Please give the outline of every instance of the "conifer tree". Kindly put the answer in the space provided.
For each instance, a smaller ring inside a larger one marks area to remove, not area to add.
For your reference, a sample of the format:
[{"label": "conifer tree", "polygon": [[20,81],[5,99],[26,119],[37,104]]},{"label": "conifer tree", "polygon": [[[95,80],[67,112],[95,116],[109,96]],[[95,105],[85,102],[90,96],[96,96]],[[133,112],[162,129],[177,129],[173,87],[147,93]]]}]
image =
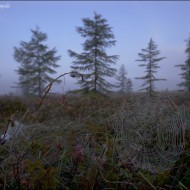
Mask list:
[{"label": "conifer tree", "polygon": [[133,90],[133,86],[132,82],[130,78],[127,78],[126,87],[126,91],[127,93],[131,93]]},{"label": "conifer tree", "polygon": [[116,63],[118,56],[116,55],[107,55],[106,48],[114,46],[116,42],[114,39],[114,35],[112,32],[112,28],[108,25],[107,20],[103,18],[100,14],[94,13],[93,19],[87,18],[83,18],[83,26],[76,28],[77,32],[84,38],[85,38],[85,42],[83,44],[83,52],[79,54],[71,50],[67,50],[70,56],[75,59],[71,68],[74,71],[80,72],[84,76],[84,80],[77,81],[81,86],[82,90],[87,89],[91,91],[92,90],[103,93],[108,92],[108,90],[115,86],[106,80],[107,77],[115,77],[117,70],[111,67],[111,65]]},{"label": "conifer tree", "polygon": [[124,64],[122,64],[118,72],[118,76],[117,77],[118,83],[116,85],[117,88],[119,88],[119,92],[121,93],[125,93],[127,90],[127,85],[126,87],[127,81],[127,72],[125,68]]},{"label": "conifer tree", "polygon": [[145,68],[146,75],[142,77],[136,77],[136,79],[144,80],[144,82],[142,85],[143,88],[139,90],[146,90],[151,96],[153,93],[155,88],[154,83],[156,81],[167,80],[165,79],[160,79],[155,77],[155,73],[157,73],[157,69],[160,68],[157,63],[166,58],[164,57],[159,57],[157,56],[161,53],[159,52],[161,51],[157,50],[157,46],[153,40],[151,38],[148,44],[148,46],[146,49],[142,49],[142,53],[140,53],[137,55],[141,58],[136,60],[137,61],[145,62],[141,64],[138,65]]},{"label": "conifer tree", "polygon": [[124,93],[130,93],[132,90],[132,83],[131,79],[127,77],[127,71],[124,65],[125,64],[122,64],[118,72],[118,76],[117,77],[118,83],[116,85],[117,88],[119,88],[119,92],[123,94]]},{"label": "conifer tree", "polygon": [[21,47],[14,47],[14,57],[16,61],[20,63],[19,69],[15,71],[19,74],[19,81],[18,85],[22,90],[24,95],[32,94],[34,95],[38,95],[39,97],[42,95],[42,91],[45,86],[45,83],[53,81],[49,74],[53,74],[57,72],[53,69],[58,67],[60,66],[55,63],[60,59],[60,56],[55,55],[57,52],[55,48],[49,50],[48,46],[43,43],[47,40],[47,35],[39,30],[38,26],[35,30],[31,30],[32,34],[31,40],[28,42],[21,41],[20,46]]},{"label": "conifer tree", "polygon": [[182,72],[180,75],[182,76],[180,77],[184,80],[182,82],[177,85],[182,88],[183,92],[184,91],[190,92],[190,36],[188,40],[186,40],[187,44],[187,48],[186,48],[185,52],[187,55],[187,61],[186,59],[185,64],[181,64],[177,65],[176,66],[181,68]]}]

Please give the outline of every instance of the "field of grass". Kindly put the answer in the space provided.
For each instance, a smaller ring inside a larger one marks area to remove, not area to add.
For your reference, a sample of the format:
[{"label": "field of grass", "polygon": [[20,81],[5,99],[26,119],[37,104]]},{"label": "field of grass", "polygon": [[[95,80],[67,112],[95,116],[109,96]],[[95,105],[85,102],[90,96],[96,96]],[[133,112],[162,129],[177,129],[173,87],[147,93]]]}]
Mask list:
[{"label": "field of grass", "polygon": [[185,145],[184,150],[177,161],[172,163],[172,167],[170,169],[152,173],[153,172],[135,166],[125,155],[121,138],[120,130],[115,128],[121,120],[117,115],[122,107],[123,103],[128,107],[139,94],[132,94],[127,96],[117,95],[107,97],[100,94],[89,93],[89,94],[78,96],[72,96],[48,95],[44,100],[36,98],[29,99],[20,97],[6,96],[0,97],[0,135],[4,134],[8,126],[14,128],[14,121],[20,122],[20,132],[4,143],[0,144],[0,189],[15,190],[13,189],[25,190],[60,190],[64,189],[77,190],[130,189],[137,189],[144,190],[155,189],[186,190],[190,188],[190,134],[189,130],[190,108],[190,98],[184,94],[169,94],[173,102],[179,107],[185,105],[185,114],[187,126],[185,137]]}]

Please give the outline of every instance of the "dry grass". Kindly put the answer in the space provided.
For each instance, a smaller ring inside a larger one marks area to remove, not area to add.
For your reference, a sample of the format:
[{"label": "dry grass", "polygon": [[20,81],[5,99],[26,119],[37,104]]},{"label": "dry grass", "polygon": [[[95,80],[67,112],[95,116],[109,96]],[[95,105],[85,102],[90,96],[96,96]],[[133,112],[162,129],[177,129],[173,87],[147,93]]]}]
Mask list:
[{"label": "dry grass", "polygon": [[[189,151],[190,141],[187,137],[185,151],[174,165],[172,169],[153,175],[149,171],[138,169],[124,157],[123,157],[120,138],[117,132],[113,130],[113,126],[110,122],[114,115],[121,107],[124,99],[129,105],[134,98],[139,95],[133,94],[129,96],[109,97],[93,94],[89,94],[78,97],[62,96],[53,96],[49,95],[51,84],[45,89],[43,98],[28,100],[17,97],[0,97],[0,105],[1,111],[0,115],[1,135],[8,125],[10,127],[11,122],[20,121],[23,126],[22,133],[12,138],[11,140],[0,146],[0,189],[25,189],[29,190],[46,189],[119,189],[185,189],[190,186],[189,182],[190,168],[190,153]],[[182,97],[179,104],[184,103]],[[174,98],[177,103],[176,95]]]}]

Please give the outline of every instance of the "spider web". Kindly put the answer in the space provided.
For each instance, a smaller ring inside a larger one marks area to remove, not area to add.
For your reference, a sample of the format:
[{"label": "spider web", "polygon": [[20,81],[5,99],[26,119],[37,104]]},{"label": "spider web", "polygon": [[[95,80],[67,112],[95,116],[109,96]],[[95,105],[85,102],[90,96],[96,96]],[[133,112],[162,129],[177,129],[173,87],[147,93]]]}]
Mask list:
[{"label": "spider web", "polygon": [[122,157],[124,156],[126,158],[125,162],[131,162],[135,167],[147,170],[153,173],[157,173],[161,171],[170,169],[173,165],[179,158],[184,149],[184,141],[186,126],[184,111],[183,107],[178,107],[167,97],[155,96],[157,97],[144,97],[135,98],[130,104],[124,101],[121,107],[114,116],[112,120],[112,125],[116,133],[119,137],[122,148]]}]

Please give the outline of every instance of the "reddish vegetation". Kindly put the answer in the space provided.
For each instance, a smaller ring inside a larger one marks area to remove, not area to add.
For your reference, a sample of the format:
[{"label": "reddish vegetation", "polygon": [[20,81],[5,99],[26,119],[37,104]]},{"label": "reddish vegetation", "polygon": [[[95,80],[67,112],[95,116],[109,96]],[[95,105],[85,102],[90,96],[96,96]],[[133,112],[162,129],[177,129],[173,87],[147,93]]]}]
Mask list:
[{"label": "reddish vegetation", "polygon": [[[104,189],[108,188],[113,189],[153,189],[172,189],[176,190],[181,188],[179,181],[186,187],[190,186],[189,180],[190,164],[189,150],[190,142],[189,138],[186,139],[186,148],[184,153],[171,170],[158,174],[153,175],[147,171],[135,168],[125,156],[118,148],[120,143],[117,139],[120,138],[113,131],[112,127],[108,120],[115,112],[124,100],[129,103],[136,96],[140,96],[138,93],[131,96],[122,96],[106,97],[93,94],[79,97],[65,96],[47,96],[42,103],[39,110],[35,111],[41,100],[32,100],[16,97],[0,97],[0,130],[6,127],[6,124],[11,115],[19,111],[16,115],[16,119],[22,118],[28,107],[30,107],[30,111],[24,119],[24,123],[37,124],[31,132],[31,137],[32,141],[26,141],[25,139],[15,140],[14,145],[14,151],[10,151],[5,144],[1,146],[0,153],[0,167],[2,170],[6,166],[7,173],[0,172],[0,190],[5,185],[7,189],[25,189],[29,190],[40,189]],[[187,96],[174,94],[171,98],[176,105],[185,105],[187,118],[190,112],[190,100]],[[189,128],[187,132],[189,135]]]}]

